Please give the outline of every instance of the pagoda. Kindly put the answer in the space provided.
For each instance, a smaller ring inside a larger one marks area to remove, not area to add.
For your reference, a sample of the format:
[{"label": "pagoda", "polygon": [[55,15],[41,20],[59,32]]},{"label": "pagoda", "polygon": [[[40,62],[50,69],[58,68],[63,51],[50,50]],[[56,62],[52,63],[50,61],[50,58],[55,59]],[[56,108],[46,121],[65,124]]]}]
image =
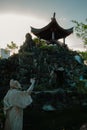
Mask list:
[{"label": "pagoda", "polygon": [[72,32],[73,34],[73,27],[68,29],[65,29],[60,26],[57,22],[55,17],[55,13],[54,12],[52,19],[51,17],[51,22],[46,26],[42,28],[38,29],[33,27],[31,27],[31,32],[36,36],[41,39],[42,39],[46,40],[50,42],[51,41],[56,41],[60,39],[63,39],[63,43],[65,43],[65,38],[71,34]]}]

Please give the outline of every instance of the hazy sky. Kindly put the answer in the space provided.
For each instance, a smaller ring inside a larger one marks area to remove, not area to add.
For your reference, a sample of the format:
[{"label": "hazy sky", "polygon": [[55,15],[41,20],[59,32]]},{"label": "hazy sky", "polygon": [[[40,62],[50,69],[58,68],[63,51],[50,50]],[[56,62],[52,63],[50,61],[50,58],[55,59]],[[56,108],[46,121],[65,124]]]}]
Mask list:
[{"label": "hazy sky", "polygon": [[[39,27],[39,28],[44,26],[48,24],[50,21],[51,17],[52,17],[54,12],[56,12],[56,18],[59,24],[66,29],[70,28],[71,27],[75,25],[70,21],[72,20],[76,20],[80,22],[84,22],[87,17],[87,0],[0,0],[0,45],[1,47],[6,46],[7,43],[11,41],[13,41],[19,44],[23,44],[24,38],[26,33],[29,32],[30,32],[30,26]],[[81,41],[76,38],[73,34],[67,38],[67,42],[70,47],[76,49],[82,48]]]}]

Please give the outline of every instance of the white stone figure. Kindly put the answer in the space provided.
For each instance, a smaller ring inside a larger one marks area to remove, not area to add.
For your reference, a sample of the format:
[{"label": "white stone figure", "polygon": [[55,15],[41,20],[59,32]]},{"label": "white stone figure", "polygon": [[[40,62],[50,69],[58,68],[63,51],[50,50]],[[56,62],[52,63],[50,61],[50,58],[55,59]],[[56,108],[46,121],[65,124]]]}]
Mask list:
[{"label": "white stone figure", "polygon": [[23,124],[23,109],[25,108],[32,103],[31,93],[34,87],[35,81],[35,79],[31,79],[31,81],[30,79],[31,83],[30,87],[25,91],[21,91],[21,89],[20,91],[21,87],[20,83],[16,80],[11,79],[10,82],[10,88],[7,93],[5,97],[4,98],[3,103],[4,101],[4,112],[6,117],[5,126],[4,130],[22,130]]}]

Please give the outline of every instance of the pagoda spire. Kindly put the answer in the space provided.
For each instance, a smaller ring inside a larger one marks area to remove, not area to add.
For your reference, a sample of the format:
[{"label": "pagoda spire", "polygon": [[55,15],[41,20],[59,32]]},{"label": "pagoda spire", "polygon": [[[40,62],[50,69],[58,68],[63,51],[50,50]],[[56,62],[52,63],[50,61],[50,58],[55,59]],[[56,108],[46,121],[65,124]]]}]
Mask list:
[{"label": "pagoda spire", "polygon": [[51,19],[51,20],[55,19],[56,13],[54,11],[53,16]]}]

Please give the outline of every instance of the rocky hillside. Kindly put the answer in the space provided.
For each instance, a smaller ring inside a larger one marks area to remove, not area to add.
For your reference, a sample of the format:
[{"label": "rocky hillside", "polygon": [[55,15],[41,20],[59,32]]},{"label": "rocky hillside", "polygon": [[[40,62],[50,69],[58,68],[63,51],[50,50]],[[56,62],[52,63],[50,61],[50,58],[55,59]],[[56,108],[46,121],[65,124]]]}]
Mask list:
[{"label": "rocky hillside", "polygon": [[29,84],[29,78],[31,77],[35,77],[37,81],[36,84],[36,90],[51,90],[59,88],[68,89],[75,89],[77,85],[81,79],[86,79],[87,77],[87,73],[86,75],[87,70],[87,66],[84,63],[84,59],[75,51],[70,50],[67,45],[56,41],[48,43],[48,42],[38,40],[32,40],[32,38],[30,34],[26,34],[26,38],[24,43],[21,47],[19,51],[19,76],[20,74],[19,79],[22,84]]},{"label": "rocky hillside", "polygon": [[[15,54],[10,57],[8,58],[10,59],[1,59],[0,62],[0,74],[1,72],[0,79],[1,89],[2,91],[2,87],[9,86],[9,80],[12,78],[19,80],[25,90],[29,85],[29,81],[31,77],[35,77],[36,79],[36,84],[35,91],[44,90],[52,90],[60,88],[63,88],[64,90],[77,91],[78,88],[79,90],[79,82],[81,82],[81,84],[84,84],[81,79],[87,80],[87,67],[84,63],[84,59],[75,51],[70,50],[67,45],[56,41],[52,42],[49,43],[38,39],[33,40],[31,35],[28,32],[25,37],[25,41],[22,46],[21,46],[18,54]],[[5,88],[8,89],[8,87]]]}]

